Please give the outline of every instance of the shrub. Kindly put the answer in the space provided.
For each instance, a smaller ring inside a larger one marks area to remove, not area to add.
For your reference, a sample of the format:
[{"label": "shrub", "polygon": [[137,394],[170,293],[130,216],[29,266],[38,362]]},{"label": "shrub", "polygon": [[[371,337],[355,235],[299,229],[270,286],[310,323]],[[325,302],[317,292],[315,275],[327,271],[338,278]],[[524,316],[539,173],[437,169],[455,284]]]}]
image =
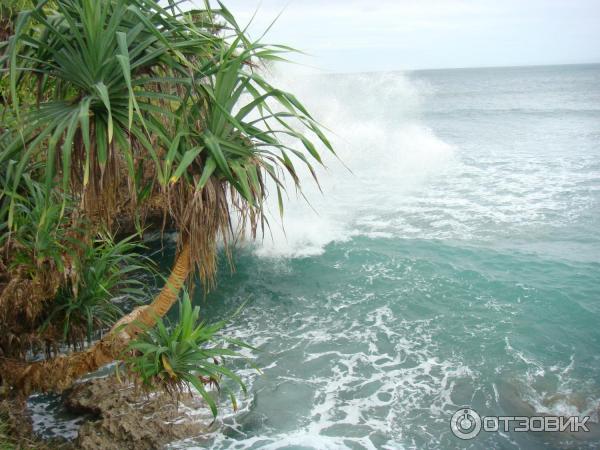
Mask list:
[{"label": "shrub", "polygon": [[[70,219],[65,213],[67,205],[56,191],[47,194],[40,184],[26,176],[26,188],[23,195],[17,195],[18,199],[12,220],[13,224],[11,231],[4,223],[4,232],[0,238],[0,246],[10,246],[13,250],[10,265],[13,269],[19,267],[32,277],[39,271],[51,269],[56,269],[60,272],[64,271],[63,256],[67,250],[69,241],[73,243],[78,241],[69,239],[67,232]],[[75,228],[71,228],[71,234],[76,232]]]},{"label": "shrub", "polygon": [[148,273],[151,267],[149,259],[138,252],[140,244],[134,241],[132,236],[117,242],[111,234],[101,234],[92,245],[86,246],[81,255],[76,259],[68,280],[59,290],[45,325],[62,323],[63,339],[72,344],[81,342],[84,335],[90,343],[95,329],[110,326],[124,314],[117,301],[118,298],[123,296],[132,303],[139,303],[149,295],[141,278],[140,273]]},{"label": "shrub", "polygon": [[235,410],[237,407],[236,398],[232,391],[221,383],[223,377],[228,378],[237,383],[246,395],[246,388],[241,378],[222,364],[222,358],[240,356],[234,350],[216,345],[218,341],[228,341],[238,346],[251,347],[238,341],[219,336],[219,332],[226,323],[222,321],[209,325],[200,320],[200,310],[198,306],[193,307],[188,293],[184,291],[183,300],[179,302],[179,314],[177,323],[173,325],[158,317],[156,326],[141,333],[136,340],[131,343],[128,349],[131,353],[125,359],[126,368],[146,389],[161,388],[171,393],[178,393],[185,389],[195,388],[209,406],[213,415],[217,415],[216,401],[204,386],[208,384],[215,386],[218,390],[222,388],[227,392]]}]

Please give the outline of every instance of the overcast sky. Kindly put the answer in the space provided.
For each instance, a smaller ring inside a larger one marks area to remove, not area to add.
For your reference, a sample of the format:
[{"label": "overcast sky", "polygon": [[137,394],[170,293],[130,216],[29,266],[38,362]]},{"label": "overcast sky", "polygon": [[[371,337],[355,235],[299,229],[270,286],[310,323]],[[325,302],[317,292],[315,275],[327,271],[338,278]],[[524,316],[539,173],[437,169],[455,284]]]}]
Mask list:
[{"label": "overcast sky", "polygon": [[283,9],[282,15],[266,37],[269,42],[287,44],[310,53],[313,57],[301,61],[329,72],[348,72],[432,68],[600,62],[600,0],[317,0],[223,0],[241,22],[246,23],[258,8],[257,16],[251,28],[253,36],[258,36]]}]

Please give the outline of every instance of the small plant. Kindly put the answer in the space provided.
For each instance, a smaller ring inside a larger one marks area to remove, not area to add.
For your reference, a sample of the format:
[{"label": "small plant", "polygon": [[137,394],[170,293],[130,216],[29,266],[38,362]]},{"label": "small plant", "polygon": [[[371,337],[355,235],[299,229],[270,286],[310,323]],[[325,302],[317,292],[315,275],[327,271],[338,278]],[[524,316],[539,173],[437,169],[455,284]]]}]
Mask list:
[{"label": "small plant", "polygon": [[[227,356],[239,356],[236,352],[228,348],[219,347],[214,344],[220,338],[216,335],[226,324],[222,321],[209,325],[199,319],[200,311],[199,306],[193,307],[188,293],[184,291],[183,300],[179,302],[179,319],[176,325],[171,326],[163,319],[157,318],[156,326],[141,333],[129,346],[130,355],[124,359],[128,372],[138,379],[145,389],[161,388],[172,394],[194,387],[208,404],[214,417],[218,412],[215,400],[205,388],[205,384],[211,384],[220,390],[222,377],[226,377],[237,383],[246,395],[246,388],[241,378],[229,369],[222,365],[222,359]],[[234,408],[238,409],[235,396],[229,388],[222,386],[229,396]],[[222,339],[239,346],[251,347],[238,341],[222,337]]]},{"label": "small plant", "polygon": [[13,450],[17,448],[10,442],[8,435],[8,428],[6,424],[0,420],[0,450]]},{"label": "small plant", "polygon": [[[69,220],[64,210],[69,206],[59,197],[58,192],[46,193],[42,185],[30,178],[26,178],[26,188],[25,196],[18,196],[19,200],[16,204],[12,229],[6,229],[0,238],[0,246],[9,245],[13,250],[13,256],[10,263],[12,268],[19,268],[32,277],[38,272],[43,270],[56,269],[60,272],[64,271],[63,262],[63,255],[67,252],[68,244],[76,242],[68,237]],[[71,234],[75,229],[71,227]]]},{"label": "small plant", "polygon": [[[148,258],[138,253],[139,244],[134,241],[132,236],[116,242],[110,234],[101,234],[92,245],[87,246],[75,260],[67,283],[60,288],[45,326],[58,320],[63,322],[63,339],[72,344],[82,341],[83,334],[90,343],[95,329],[110,326],[123,315],[123,311],[115,299],[122,296],[134,303],[140,303],[142,298],[146,298],[148,293],[142,280],[139,279],[139,274],[150,271],[150,263]],[[137,273],[137,277],[132,276]]]}]

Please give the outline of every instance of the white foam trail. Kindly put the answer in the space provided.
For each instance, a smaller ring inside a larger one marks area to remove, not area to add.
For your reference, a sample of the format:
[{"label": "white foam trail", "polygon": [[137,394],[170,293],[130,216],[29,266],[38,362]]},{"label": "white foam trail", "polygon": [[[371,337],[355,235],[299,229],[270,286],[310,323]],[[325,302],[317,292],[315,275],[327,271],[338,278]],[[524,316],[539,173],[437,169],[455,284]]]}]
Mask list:
[{"label": "white foam trail", "polygon": [[277,76],[276,84],[296,93],[320,123],[332,130],[331,141],[340,158],[352,173],[336,158],[321,149],[327,168],[317,169],[323,191],[323,195],[314,184],[308,171],[302,171],[303,190],[314,210],[304,200],[293,195],[288,199],[283,223],[285,232],[281,229],[276,197],[269,202],[273,239],[269,237],[257,246],[256,253],[261,256],[289,256],[293,257],[320,254],[328,243],[347,239],[356,233],[356,221],[367,212],[380,209],[389,210],[405,192],[415,188],[430,175],[446,165],[453,155],[453,148],[441,140],[419,121],[420,92],[402,73],[355,75],[294,75],[287,70]]}]

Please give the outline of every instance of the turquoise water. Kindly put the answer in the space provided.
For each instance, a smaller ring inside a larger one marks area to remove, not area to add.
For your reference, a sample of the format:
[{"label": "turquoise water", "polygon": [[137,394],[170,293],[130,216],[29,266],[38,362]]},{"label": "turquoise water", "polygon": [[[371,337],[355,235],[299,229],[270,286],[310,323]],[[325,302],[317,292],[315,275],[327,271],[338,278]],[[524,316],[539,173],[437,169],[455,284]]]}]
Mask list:
[{"label": "turquoise water", "polygon": [[196,300],[209,318],[227,317],[242,301],[249,300],[245,309],[228,331],[260,348],[253,361],[263,372],[259,375],[241,361],[234,362],[251,388],[238,413],[226,409],[210,437],[181,445],[221,448],[339,448],[492,449],[599,448],[600,440],[561,437],[546,433],[482,433],[472,441],[461,441],[450,433],[449,419],[459,406],[470,405],[483,415],[515,415],[532,413],[590,416],[597,423],[600,401],[600,65],[549,67],[448,70],[401,73],[325,76],[286,80],[335,133],[336,147],[352,174],[333,159],[322,173],[324,196],[309,186],[306,192],[318,216],[300,200],[290,199],[285,225],[287,237],[275,226],[262,243],[237,250],[235,274],[222,267],[216,292]]},{"label": "turquoise water", "polygon": [[[600,433],[562,437],[547,433],[481,433],[472,441],[461,441],[450,433],[450,416],[465,404],[485,415],[520,415],[541,414],[590,416],[597,423],[600,410],[600,70],[600,65],[581,66],[448,70],[405,73],[280,77],[335,134],[331,137],[346,167],[332,157],[320,174],[324,195],[308,183],[304,189],[314,209],[292,196],[288,201],[283,234],[273,205],[272,229],[263,241],[236,249],[234,274],[222,263],[217,289],[205,298],[198,288],[195,300],[209,321],[229,317],[243,301],[248,303],[226,332],[260,348],[258,353],[245,352],[262,374],[242,359],[227,362],[241,374],[249,388],[247,398],[240,394],[240,411],[234,412],[224,397],[220,402],[221,414],[209,435],[174,444],[174,448],[367,449],[545,449],[600,448]],[[30,402],[37,431],[74,437],[79,421],[52,413],[56,399],[41,397]],[[167,271],[174,256],[169,248],[157,257]],[[210,421],[207,409],[197,413]]]}]

